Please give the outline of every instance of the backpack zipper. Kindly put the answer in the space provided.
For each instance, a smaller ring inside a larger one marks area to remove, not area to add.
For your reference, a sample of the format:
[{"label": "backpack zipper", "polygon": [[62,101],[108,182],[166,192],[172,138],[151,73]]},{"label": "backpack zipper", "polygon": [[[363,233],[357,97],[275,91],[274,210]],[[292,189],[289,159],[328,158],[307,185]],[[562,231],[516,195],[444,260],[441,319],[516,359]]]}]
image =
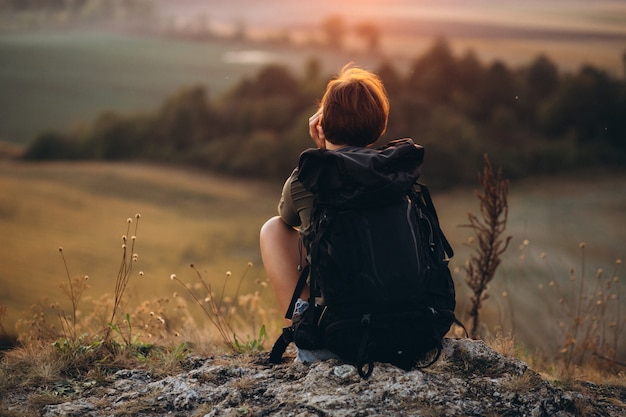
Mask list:
[{"label": "backpack zipper", "polygon": [[407,205],[406,215],[407,217],[407,221],[410,229],[415,251],[415,257],[417,262],[418,270],[422,270],[419,254],[419,247],[417,237],[415,231],[414,225],[412,221],[412,213],[413,203],[410,197],[406,195]]}]

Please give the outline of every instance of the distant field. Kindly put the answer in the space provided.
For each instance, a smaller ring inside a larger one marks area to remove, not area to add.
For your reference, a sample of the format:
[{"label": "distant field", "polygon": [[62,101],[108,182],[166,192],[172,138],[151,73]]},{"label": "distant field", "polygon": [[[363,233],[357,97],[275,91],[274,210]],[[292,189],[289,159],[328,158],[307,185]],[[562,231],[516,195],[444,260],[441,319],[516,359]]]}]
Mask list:
[{"label": "distant field", "polygon": [[[136,252],[140,255],[135,271],[144,270],[144,277],[133,276],[130,285],[131,304],[182,291],[168,277],[173,273],[191,281],[193,277],[189,264],[194,262],[219,284],[229,269],[238,278],[250,260],[253,264],[244,291],[256,290],[255,279],[265,279],[258,248],[258,231],[265,219],[274,214],[280,187],[264,183],[231,180],[192,171],[131,164],[29,164],[2,162],[0,166],[0,227],[4,244],[0,256],[0,304],[9,307],[5,327],[12,329],[16,319],[25,314],[31,304],[43,296],[66,304],[58,285],[66,279],[58,248],[62,245],[72,275],[89,275],[91,288],[87,294],[95,297],[112,292],[121,252],[121,236],[126,230],[126,218],[141,213]],[[570,268],[581,269],[580,241],[586,242],[585,274],[592,281],[598,267],[610,274],[617,260],[626,258],[626,240],[623,230],[626,219],[626,177],[534,180],[511,184],[509,229],[514,239],[490,291],[484,314],[492,325],[501,324],[508,330],[512,325],[518,339],[535,347],[551,347],[555,342],[553,324],[549,312],[558,308],[558,297],[546,290],[550,279],[568,285]],[[458,226],[466,223],[466,213],[479,210],[472,190],[458,190],[434,196],[444,228],[457,252],[452,264],[457,282],[459,307],[457,311],[462,317],[466,307],[467,292],[461,268],[467,259],[469,230]],[[519,247],[526,238],[530,243],[523,252]],[[501,296],[503,290],[511,294],[507,300]]]},{"label": "distant field", "polygon": [[[315,56],[320,58],[326,73],[331,74],[350,61],[366,68],[377,69],[379,59],[362,53],[363,46],[359,39],[349,39],[347,52],[337,53],[301,46],[278,48],[259,43],[242,43],[219,40],[193,42],[143,35],[87,31],[35,31],[30,33],[0,33],[0,141],[26,144],[42,131],[50,129],[65,130],[77,125],[91,123],[98,114],[108,110],[127,113],[155,110],[165,98],[186,85],[206,85],[211,98],[215,98],[234,85],[245,75],[251,75],[268,62],[286,63],[299,75],[308,59]],[[502,39],[498,37],[478,38],[464,36],[450,39],[454,50],[459,56],[471,47],[485,63],[501,59],[515,67],[527,64],[540,53],[545,53],[569,71],[575,71],[582,62],[589,62],[618,74],[622,71],[623,42],[589,39]],[[403,70],[433,42],[432,35],[399,34],[392,37],[382,37],[383,51]]]},{"label": "distant field", "polygon": [[[216,40],[209,42],[192,42],[137,35],[82,31],[44,32],[0,33],[0,140],[26,144],[40,131],[53,128],[64,130],[81,123],[88,124],[102,111],[111,110],[124,113],[155,110],[165,98],[183,86],[205,85],[211,97],[216,97],[237,83],[245,75],[251,75],[268,62],[288,64],[299,74],[312,53],[301,49],[290,49],[279,51],[256,45]],[[345,57],[324,53],[324,64],[329,72],[335,71],[347,62]]]}]

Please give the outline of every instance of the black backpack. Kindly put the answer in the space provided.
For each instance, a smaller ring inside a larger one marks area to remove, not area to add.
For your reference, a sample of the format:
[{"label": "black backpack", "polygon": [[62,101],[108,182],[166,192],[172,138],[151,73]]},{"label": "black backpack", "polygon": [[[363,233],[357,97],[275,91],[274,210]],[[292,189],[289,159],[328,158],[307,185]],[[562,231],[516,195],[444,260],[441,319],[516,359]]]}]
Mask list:
[{"label": "black backpack", "polygon": [[[314,194],[311,225],[302,236],[308,263],[301,275],[286,317],[294,320],[275,344],[269,359],[278,364],[288,344],[293,341],[301,349],[328,349],[345,360],[354,363],[362,377],[370,377],[374,361],[390,363],[404,369],[428,366],[437,360],[442,350],[442,339],[456,320],[454,284],[448,266],[453,251],[439,226],[438,218],[427,187],[418,183],[424,149],[407,138],[378,149],[350,147],[332,152],[316,149],[307,150],[300,156],[299,181]],[[301,315],[292,317],[296,300],[307,281],[310,288],[309,308]]]}]

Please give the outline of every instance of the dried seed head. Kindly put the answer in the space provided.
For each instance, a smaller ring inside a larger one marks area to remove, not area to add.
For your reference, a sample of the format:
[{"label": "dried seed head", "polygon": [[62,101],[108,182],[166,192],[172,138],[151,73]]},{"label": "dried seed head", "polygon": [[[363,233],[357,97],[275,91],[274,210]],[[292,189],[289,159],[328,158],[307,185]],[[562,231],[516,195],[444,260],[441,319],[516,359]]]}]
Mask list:
[{"label": "dried seed head", "polygon": [[251,268],[253,267],[253,263],[249,261],[247,265],[250,269]]},{"label": "dried seed head", "polygon": [[139,275],[142,276],[144,275],[144,272],[143,271],[139,271]]},{"label": "dried seed head", "polygon": [[122,241],[125,242],[127,241],[127,237],[126,235],[122,235],[121,238]]},{"label": "dried seed head", "polygon": [[[616,259],[615,263],[618,265],[620,265],[622,262],[622,260],[620,259]],[[60,250],[62,250],[61,247]]]},{"label": "dried seed head", "polygon": [[171,274],[170,277],[171,280],[176,280],[176,278],[177,278],[175,274]]},{"label": "dried seed head", "polygon": [[140,213],[136,213],[135,216],[136,220],[137,219],[141,218],[141,214]]},{"label": "dried seed head", "polygon": [[127,223],[130,223],[128,224],[132,223],[133,219],[132,221],[132,218],[127,218]]},{"label": "dried seed head", "polygon": [[232,273],[231,271],[227,271],[226,274],[227,277],[229,277],[233,274]]},{"label": "dried seed head", "polygon": [[579,244],[579,248],[585,248],[586,244],[585,242],[580,242]]}]

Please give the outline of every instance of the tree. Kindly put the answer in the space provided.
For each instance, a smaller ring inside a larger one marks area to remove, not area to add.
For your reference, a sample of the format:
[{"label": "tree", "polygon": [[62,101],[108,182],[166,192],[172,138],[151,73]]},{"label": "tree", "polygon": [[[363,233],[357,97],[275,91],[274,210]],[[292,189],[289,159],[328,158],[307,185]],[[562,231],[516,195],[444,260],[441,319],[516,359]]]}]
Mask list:
[{"label": "tree", "polygon": [[402,90],[403,86],[403,81],[400,75],[396,69],[390,61],[384,60],[380,66],[377,71],[378,76],[382,81],[389,96],[395,96]]},{"label": "tree", "polygon": [[560,79],[557,66],[544,55],[541,55],[530,65],[526,77],[527,90],[533,103],[546,99],[553,95],[558,89]]},{"label": "tree", "polygon": [[446,38],[439,37],[432,45],[421,57],[416,60],[412,66],[410,75],[408,81],[408,85],[411,90],[418,93],[424,94],[426,98],[434,104],[444,103],[449,101],[453,92],[456,88],[457,78],[456,62]]},{"label": "tree", "polygon": [[356,25],[355,29],[357,36],[363,39],[366,45],[368,52],[374,53],[379,51],[380,43],[380,32],[377,26],[370,22],[363,22]]},{"label": "tree", "polygon": [[324,20],[321,27],[323,32],[325,35],[326,44],[333,49],[340,50],[342,49],[346,32],[346,28],[344,20],[340,16],[334,15],[329,17]]},{"label": "tree", "polygon": [[210,138],[210,133],[214,125],[211,121],[210,116],[210,109],[205,88],[200,86],[182,89],[174,95],[168,98],[161,108],[157,117],[158,123],[158,134],[160,137],[160,142],[171,146],[178,151],[188,149],[197,144],[206,141]]},{"label": "tree", "polygon": [[626,101],[623,84],[612,78],[604,71],[588,66],[584,66],[577,75],[568,77],[554,97],[545,108],[542,117],[542,127],[545,134],[557,136],[573,132],[579,142],[589,144],[597,140],[601,140],[613,144],[622,149],[626,148],[624,115],[623,111],[626,106]]},{"label": "tree", "polygon": [[485,122],[489,121],[495,109],[501,107],[505,108],[508,107],[513,108],[519,95],[515,78],[507,66],[502,61],[495,61],[486,71],[479,85],[476,96],[480,106],[474,116],[481,121]]}]

